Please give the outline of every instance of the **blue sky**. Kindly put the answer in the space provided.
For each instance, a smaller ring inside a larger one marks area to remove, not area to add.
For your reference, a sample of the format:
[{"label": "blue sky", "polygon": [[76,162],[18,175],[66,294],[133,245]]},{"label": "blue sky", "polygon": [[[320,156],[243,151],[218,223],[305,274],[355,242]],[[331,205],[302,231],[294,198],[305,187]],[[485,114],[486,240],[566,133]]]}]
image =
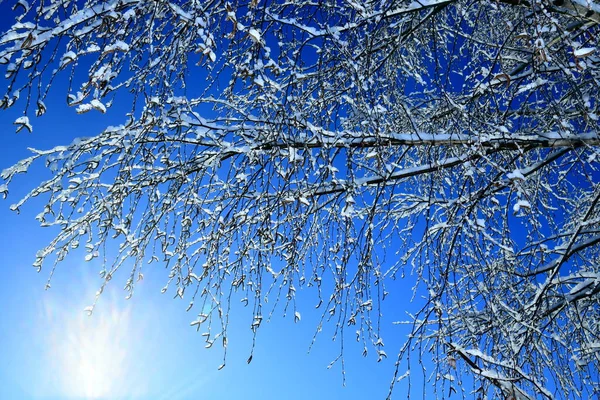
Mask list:
[{"label": "blue sky", "polygon": [[[292,315],[282,319],[282,307],[275,310],[274,317],[260,328],[252,364],[246,364],[252,345],[251,323],[253,314],[239,305],[233,308],[228,329],[229,348],[226,369],[216,370],[222,362],[222,350],[219,345],[207,350],[203,338],[190,324],[200,310],[185,311],[189,298],[173,300],[173,291],[160,295],[168,273],[159,263],[144,268],[145,279],[136,286],[136,295],[130,300],[124,300],[127,293],[121,290],[127,276],[127,265],[116,275],[98,303],[92,316],[87,316],[84,309],[91,304],[102,282],[97,273],[101,266],[98,258],[84,263],[82,252],[76,252],[59,265],[49,291],[43,291],[52,266],[47,264],[39,275],[31,267],[36,251],[44,247],[56,232],[53,228],[40,229],[34,218],[43,204],[43,198],[27,202],[18,216],[7,209],[39,182],[48,178],[48,172],[40,165],[34,165],[26,176],[21,176],[11,183],[9,200],[0,202],[0,311],[0,391],[0,399],[249,399],[346,399],[385,398],[394,369],[395,355],[407,334],[406,327],[391,324],[418,306],[409,304],[413,278],[388,283],[389,295],[384,304],[381,337],[385,340],[388,358],[379,363],[372,347],[367,358],[361,357],[362,349],[354,340],[354,328],[348,329],[344,345],[346,361],[346,387],[342,386],[341,362],[328,369],[327,365],[337,357],[341,343],[331,341],[334,327],[330,324],[324,328],[310,354],[306,354],[323,311],[314,309],[316,298],[310,290],[298,290],[298,307],[303,319],[296,324]],[[21,115],[25,94],[13,110],[0,111],[0,127],[4,136],[0,145],[0,171],[28,155],[27,146],[42,149],[70,143],[76,137],[95,135],[107,126],[124,122],[123,114],[130,109],[127,98],[121,95],[105,116],[94,110],[81,117],[65,106],[65,77],[61,75],[55,82],[56,88],[45,101],[50,113],[38,120],[29,114],[35,133],[14,134],[13,121]],[[422,387],[416,387],[424,372],[414,359],[411,397],[422,398]],[[395,398],[405,398],[407,380],[397,384]],[[6,21],[12,14],[4,13],[0,15],[0,29]],[[516,229],[514,237],[517,241],[529,225],[520,231]],[[443,398],[449,389],[446,385],[438,395]],[[471,398],[469,385],[465,385],[466,396]],[[404,362],[400,367],[400,375],[407,369]],[[200,81],[203,75],[195,75],[193,79]]]},{"label": "blue sky", "polygon": [[[299,292],[299,306],[303,320],[296,324],[291,316],[284,318],[280,309],[270,322],[261,326],[252,363],[246,363],[251,347],[251,313],[235,309],[229,331],[227,366],[218,372],[217,368],[222,362],[222,350],[216,346],[207,350],[202,337],[190,324],[197,314],[195,309],[186,314],[187,299],[173,300],[173,293],[159,294],[169,272],[157,264],[145,269],[145,279],[138,285],[133,299],[125,300],[126,292],[121,290],[127,276],[116,277],[102,296],[92,316],[88,317],[83,309],[92,303],[101,281],[98,275],[100,261],[84,262],[82,254],[74,254],[58,265],[50,291],[43,290],[50,271],[50,263],[38,274],[31,265],[36,252],[52,238],[52,228],[40,228],[34,218],[42,204],[39,200],[26,204],[18,215],[8,209],[49,173],[40,165],[33,165],[29,172],[11,183],[8,200],[0,200],[0,331],[0,399],[252,399],[343,399],[386,398],[398,349],[407,334],[403,327],[390,324],[404,315],[410,294],[411,279],[394,283],[384,305],[386,314],[382,333],[388,358],[379,363],[372,348],[367,358],[362,358],[362,348],[352,339],[345,340],[346,384],[344,388],[339,363],[327,370],[328,364],[339,354],[340,342],[331,342],[333,325],[324,328],[310,354],[306,354],[321,315],[314,310],[315,298],[309,293]],[[96,134],[108,125],[121,122],[123,104],[118,104],[105,115],[96,112],[80,115],[65,106],[62,91],[58,90],[48,98],[49,113],[41,118],[32,118],[35,132],[15,134],[13,122],[21,113],[18,107],[0,112],[0,127],[3,136],[0,148],[0,171],[27,156],[27,147],[43,149],[70,142],[76,137]],[[404,381],[398,385],[394,398],[404,398]],[[412,387],[413,395],[420,393],[420,388]]]},{"label": "blue sky", "polygon": [[[316,296],[309,291],[298,290],[298,307],[303,319],[295,324],[292,314],[283,319],[281,309],[276,311],[272,320],[260,327],[251,365],[246,363],[252,345],[252,312],[241,308],[234,309],[228,333],[229,342],[226,367],[219,371],[223,353],[219,345],[207,350],[203,338],[191,325],[199,310],[184,311],[190,299],[173,299],[174,292],[160,293],[169,272],[157,263],[145,267],[144,280],[137,284],[134,297],[126,301],[126,292],[122,290],[128,271],[121,271],[101,297],[91,317],[83,309],[91,304],[102,281],[98,275],[100,260],[84,262],[83,254],[72,254],[57,267],[50,290],[44,290],[52,265],[47,263],[39,274],[32,266],[36,252],[47,244],[57,232],[51,228],[40,228],[34,217],[41,211],[43,197],[27,203],[18,215],[8,208],[41,181],[49,178],[49,171],[35,163],[28,173],[11,182],[8,200],[0,200],[0,353],[0,399],[216,399],[378,399],[387,397],[398,350],[406,338],[407,327],[391,323],[405,317],[405,312],[415,307],[408,305],[414,280],[410,278],[389,283],[381,332],[388,358],[378,363],[373,347],[366,358],[362,356],[362,346],[354,341],[354,329],[349,329],[344,345],[346,380],[343,387],[340,362],[327,369],[340,352],[340,341],[332,342],[333,324],[325,325],[309,355],[308,350],[322,313],[315,310]],[[35,131],[15,134],[14,120],[23,114],[24,98],[12,109],[0,111],[0,171],[30,155],[28,147],[43,149],[70,143],[74,138],[95,135],[107,126],[122,124],[131,104],[121,95],[105,115],[95,111],[80,115],[66,106],[64,77],[59,77],[45,102],[49,112],[39,119],[29,114]],[[422,373],[415,361],[412,370],[412,397],[421,398]],[[396,385],[394,398],[406,398],[406,379]],[[0,29],[10,21],[10,13],[0,17]],[[400,375],[406,371],[406,363],[401,364]]]}]

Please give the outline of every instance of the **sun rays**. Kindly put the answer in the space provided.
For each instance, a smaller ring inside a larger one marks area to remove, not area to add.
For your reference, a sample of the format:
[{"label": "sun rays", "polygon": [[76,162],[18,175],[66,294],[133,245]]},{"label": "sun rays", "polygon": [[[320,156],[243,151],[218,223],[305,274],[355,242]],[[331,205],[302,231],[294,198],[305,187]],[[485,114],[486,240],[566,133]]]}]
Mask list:
[{"label": "sun rays", "polygon": [[144,336],[142,326],[136,326],[131,305],[120,301],[114,296],[106,296],[90,318],[81,307],[72,307],[47,301],[44,305],[44,315],[47,341],[45,359],[48,365],[49,385],[55,388],[62,396],[72,399],[89,399],[138,398],[143,396],[147,387],[147,364],[138,358],[143,355]]}]

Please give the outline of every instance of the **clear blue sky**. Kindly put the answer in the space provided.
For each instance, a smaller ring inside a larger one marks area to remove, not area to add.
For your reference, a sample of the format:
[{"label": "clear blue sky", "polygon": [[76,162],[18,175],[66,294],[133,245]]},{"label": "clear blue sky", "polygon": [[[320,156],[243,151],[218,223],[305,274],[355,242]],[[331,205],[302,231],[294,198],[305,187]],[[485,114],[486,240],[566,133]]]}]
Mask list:
[{"label": "clear blue sky", "polygon": [[[88,317],[83,310],[93,302],[94,295],[100,284],[98,261],[84,262],[82,254],[75,254],[59,265],[50,290],[43,290],[51,268],[49,264],[38,274],[31,266],[36,252],[51,239],[53,232],[50,228],[40,228],[34,218],[42,204],[39,200],[27,204],[18,216],[8,208],[41,180],[48,178],[47,171],[35,164],[28,174],[21,176],[11,184],[9,198],[0,202],[0,352],[0,399],[307,399],[378,399],[387,395],[400,343],[405,339],[406,330],[390,322],[402,318],[407,308],[412,280],[399,281],[392,286],[385,302],[386,312],[383,333],[388,358],[379,363],[373,348],[366,359],[361,356],[362,349],[351,338],[346,341],[346,386],[343,388],[340,364],[328,370],[327,365],[338,355],[340,342],[331,342],[332,326],[325,327],[311,353],[306,354],[320,316],[314,309],[315,299],[308,293],[299,293],[302,322],[295,324],[292,317],[281,318],[281,311],[268,323],[261,326],[252,364],[245,363],[251,347],[250,312],[235,314],[229,329],[229,348],[226,368],[216,371],[222,360],[221,346],[206,350],[202,336],[188,324],[196,318],[197,310],[185,312],[188,300],[173,300],[173,293],[159,294],[167,278],[167,271],[156,264],[145,270],[145,277],[131,300],[125,300],[126,293],[121,290],[126,278],[117,276],[102,297],[92,316]],[[43,149],[71,142],[74,137],[94,135],[107,125],[123,123],[122,110],[118,103],[105,115],[95,112],[80,116],[65,106],[64,91],[56,90],[48,99],[49,113],[41,118],[31,117],[35,132],[15,134],[13,122],[20,115],[20,108],[0,112],[0,171],[28,155],[27,146]],[[403,380],[397,387],[394,398],[406,398]],[[421,388],[412,386],[413,397],[420,397]],[[415,363],[412,375],[422,374]],[[421,379],[414,377],[413,385]]]},{"label": "clear blue sky", "polygon": [[[21,175],[11,185],[8,199],[0,201],[0,378],[0,399],[241,399],[378,399],[386,397],[392,377],[397,353],[407,334],[406,328],[391,323],[406,317],[414,279],[400,280],[388,285],[390,293],[384,304],[383,337],[388,358],[378,363],[374,348],[370,348],[368,357],[362,357],[362,347],[354,341],[353,329],[349,329],[345,344],[346,370],[346,387],[342,385],[341,364],[326,368],[339,353],[340,341],[332,342],[333,324],[326,325],[309,355],[308,350],[321,314],[314,309],[316,300],[310,293],[299,290],[298,297],[302,320],[296,324],[292,315],[282,319],[282,311],[276,312],[274,318],[260,328],[252,363],[246,363],[251,347],[251,311],[235,310],[228,332],[227,367],[217,370],[222,361],[222,350],[219,345],[207,350],[202,336],[191,325],[199,310],[184,311],[190,299],[173,299],[173,292],[160,293],[169,272],[156,263],[146,267],[143,281],[137,285],[133,299],[125,300],[124,286],[127,270],[114,278],[89,318],[83,309],[91,304],[102,281],[98,275],[100,261],[84,262],[82,254],[74,254],[58,265],[50,290],[44,291],[51,267],[48,263],[39,274],[31,265],[37,251],[45,246],[57,231],[40,227],[34,218],[41,210],[43,197],[26,204],[18,215],[8,208],[41,181],[49,178],[49,172],[35,163],[26,175]],[[94,111],[81,116],[66,106],[64,87],[58,79],[56,88],[45,101],[49,112],[40,118],[29,115],[35,131],[15,134],[14,120],[23,114],[24,98],[12,109],[0,111],[0,171],[31,154],[26,147],[45,149],[70,143],[76,137],[95,135],[108,125],[124,123],[124,111],[131,108],[126,99],[118,102],[104,115]],[[412,397],[421,398],[422,371],[415,361],[412,371]],[[8,4],[1,4],[0,31],[12,22]],[[406,398],[406,380],[396,385],[394,398]],[[407,369],[403,362],[400,375]]]}]

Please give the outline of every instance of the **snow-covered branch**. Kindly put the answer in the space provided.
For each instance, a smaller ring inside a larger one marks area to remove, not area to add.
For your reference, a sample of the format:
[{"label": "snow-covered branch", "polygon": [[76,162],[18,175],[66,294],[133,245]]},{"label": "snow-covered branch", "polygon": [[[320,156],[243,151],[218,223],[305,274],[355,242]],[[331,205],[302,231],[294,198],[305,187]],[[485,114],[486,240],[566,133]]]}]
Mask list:
[{"label": "snow-covered branch", "polygon": [[[0,37],[0,67],[4,76],[0,107],[21,107],[23,112],[14,122],[17,131],[35,132],[45,113],[53,110],[49,94],[63,91],[74,114],[109,113],[116,99],[132,101],[120,124],[64,145],[38,151],[1,173],[0,194],[12,199],[14,186],[32,165],[45,164],[49,176],[11,206],[16,212],[41,199],[40,225],[55,228],[55,238],[36,255],[34,264],[39,270],[51,263],[50,279],[60,261],[77,248],[83,248],[85,260],[98,263],[102,280],[100,293],[120,269],[130,268],[125,288],[130,297],[148,262],[159,262],[169,270],[166,288],[200,311],[191,325],[202,331],[209,347],[221,340],[226,354],[229,305],[238,300],[249,307],[251,334],[256,335],[265,317],[279,305],[300,321],[299,293],[313,292],[324,322],[334,324],[336,338],[352,325],[352,336],[384,358],[380,308],[390,279],[412,276],[415,300],[424,297],[424,305],[412,316],[413,332],[399,354],[397,368],[413,355],[436,362],[430,383],[457,391],[458,382],[470,382],[481,397],[530,398],[592,398],[600,393],[600,321],[599,101],[600,64],[598,6],[594,1],[397,0],[380,2],[332,1],[151,1],[123,0],[75,2],[47,0],[41,3],[15,2],[15,22]],[[118,245],[110,258],[103,253],[114,240]]]}]

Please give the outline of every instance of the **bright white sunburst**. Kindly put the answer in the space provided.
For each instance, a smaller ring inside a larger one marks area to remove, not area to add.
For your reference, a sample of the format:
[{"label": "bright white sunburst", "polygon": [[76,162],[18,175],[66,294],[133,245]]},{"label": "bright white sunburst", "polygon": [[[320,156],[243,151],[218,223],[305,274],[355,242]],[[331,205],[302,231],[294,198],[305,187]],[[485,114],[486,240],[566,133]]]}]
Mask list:
[{"label": "bright white sunburst", "polygon": [[79,307],[76,309],[62,305],[59,307],[49,302],[45,306],[45,314],[48,324],[47,360],[50,377],[48,384],[60,393],[62,397],[70,399],[103,399],[138,398],[144,396],[147,385],[135,359],[140,354],[142,330],[135,327],[132,318],[132,309],[130,305],[119,306],[114,296],[104,296],[91,317]]}]

